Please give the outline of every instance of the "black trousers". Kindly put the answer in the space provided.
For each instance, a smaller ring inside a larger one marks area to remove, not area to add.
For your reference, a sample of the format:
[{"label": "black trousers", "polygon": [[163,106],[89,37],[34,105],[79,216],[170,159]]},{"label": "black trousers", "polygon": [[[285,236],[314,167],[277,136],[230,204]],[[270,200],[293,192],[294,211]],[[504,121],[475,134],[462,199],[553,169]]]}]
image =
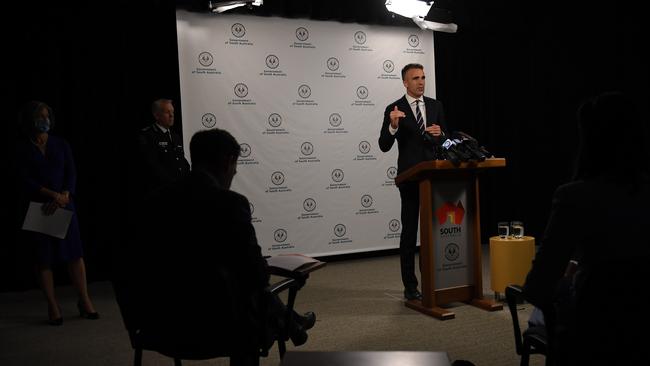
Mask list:
[{"label": "black trousers", "polygon": [[409,182],[399,186],[401,201],[401,216],[402,228],[400,240],[400,256],[401,276],[405,290],[413,290],[418,288],[418,281],[415,272],[415,258],[418,226],[419,222],[419,186],[417,182]]}]

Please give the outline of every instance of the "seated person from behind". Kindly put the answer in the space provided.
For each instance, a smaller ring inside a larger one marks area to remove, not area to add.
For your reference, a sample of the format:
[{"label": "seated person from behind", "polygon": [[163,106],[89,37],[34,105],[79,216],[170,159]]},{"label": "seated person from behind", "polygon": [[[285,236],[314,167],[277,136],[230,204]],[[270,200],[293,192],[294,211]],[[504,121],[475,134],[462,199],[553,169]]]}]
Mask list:
[{"label": "seated person from behind", "polygon": [[[194,345],[199,342],[209,349],[217,343],[229,350],[236,349],[248,354],[256,347],[270,347],[280,330],[287,326],[289,335],[295,345],[302,345],[307,339],[306,330],[314,326],[315,316],[311,311],[304,315],[292,314],[290,324],[285,325],[286,307],[277,296],[267,290],[270,278],[266,261],[262,255],[251,220],[250,206],[246,197],[229,189],[235,173],[240,146],[233,136],[225,130],[214,129],[197,132],[192,138],[190,144],[192,167],[189,176],[153,192],[145,201],[146,212],[141,245],[145,245],[137,271],[142,279],[143,312],[146,317],[143,329],[175,329],[177,336],[167,341],[178,347]],[[259,342],[251,342],[257,333]],[[203,330],[197,334],[196,325]]]}]

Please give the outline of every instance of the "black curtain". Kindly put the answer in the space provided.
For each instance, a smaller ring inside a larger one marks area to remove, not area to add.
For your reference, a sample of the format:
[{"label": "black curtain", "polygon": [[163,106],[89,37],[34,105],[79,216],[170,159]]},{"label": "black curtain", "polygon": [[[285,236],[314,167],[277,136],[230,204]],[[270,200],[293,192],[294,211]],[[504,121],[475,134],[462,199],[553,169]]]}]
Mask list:
[{"label": "black curtain", "polygon": [[[485,172],[481,177],[481,226],[483,242],[496,233],[496,221],[522,219],[527,233],[541,239],[555,187],[570,179],[577,142],[575,111],[582,99],[605,90],[621,89],[636,97],[647,121],[648,75],[647,43],[641,36],[647,32],[639,6],[632,2],[612,2],[605,7],[584,1],[555,5],[515,1],[447,0],[436,3],[452,11],[460,30],[456,34],[434,33],[437,97],[444,103],[450,124],[475,137],[496,156],[507,158],[507,168]],[[36,286],[32,263],[17,234],[22,218],[17,216],[12,153],[17,130],[16,113],[24,102],[35,99],[48,103],[56,112],[57,126],[53,133],[63,136],[72,146],[78,170],[78,211],[90,281],[110,278],[112,248],[119,244],[126,234],[123,221],[130,204],[128,165],[131,139],[138,130],[151,122],[150,103],[161,96],[176,100],[178,133],[181,123],[179,79],[175,16],[176,6],[200,12],[207,10],[207,1],[185,1],[145,0],[64,5],[38,1],[15,5],[4,12],[14,25],[6,30],[5,103],[5,153],[8,188],[3,213],[5,228],[0,253],[0,291],[27,289]],[[237,8],[236,13],[413,27],[412,21],[386,13],[383,0],[344,1],[266,0],[261,8]],[[639,139],[616,135],[616,126],[612,126],[612,140],[603,142],[603,153],[616,154],[616,144]],[[58,283],[67,281],[67,275],[56,276]]]}]

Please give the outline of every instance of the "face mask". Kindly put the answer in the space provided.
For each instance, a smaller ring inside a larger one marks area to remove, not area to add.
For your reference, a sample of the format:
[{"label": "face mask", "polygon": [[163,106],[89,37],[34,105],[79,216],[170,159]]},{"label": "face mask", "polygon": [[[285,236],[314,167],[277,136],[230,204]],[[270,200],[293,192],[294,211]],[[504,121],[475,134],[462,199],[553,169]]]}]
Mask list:
[{"label": "face mask", "polygon": [[51,124],[49,118],[47,119],[39,119],[35,121],[35,128],[38,132],[43,133],[47,133],[50,129]]}]

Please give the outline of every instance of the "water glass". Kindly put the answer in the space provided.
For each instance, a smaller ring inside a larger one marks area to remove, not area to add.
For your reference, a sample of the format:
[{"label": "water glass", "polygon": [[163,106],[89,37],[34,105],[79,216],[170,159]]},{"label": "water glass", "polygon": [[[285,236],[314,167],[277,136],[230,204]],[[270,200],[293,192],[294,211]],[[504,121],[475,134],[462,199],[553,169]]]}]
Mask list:
[{"label": "water glass", "polygon": [[498,222],[498,234],[502,240],[508,237],[509,233],[509,223],[507,222]]},{"label": "water glass", "polygon": [[524,235],[524,226],[522,221],[512,221],[510,224],[510,230],[513,237],[519,239],[523,237]]}]

